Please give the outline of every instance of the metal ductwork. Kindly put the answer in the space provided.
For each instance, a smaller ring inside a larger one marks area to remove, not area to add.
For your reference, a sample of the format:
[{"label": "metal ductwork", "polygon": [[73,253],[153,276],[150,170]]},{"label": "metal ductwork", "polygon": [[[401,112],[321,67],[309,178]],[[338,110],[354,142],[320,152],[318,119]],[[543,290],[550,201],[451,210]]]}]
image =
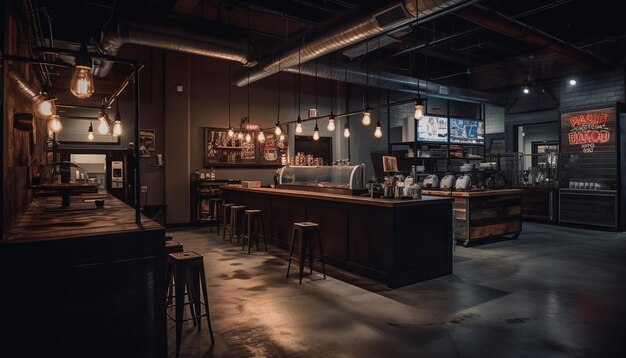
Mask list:
[{"label": "metal ductwork", "polygon": [[[141,24],[134,23],[123,19],[115,19],[106,23],[102,31],[101,41],[97,46],[100,53],[116,56],[124,44],[134,44],[222,59],[239,62],[246,66],[253,66],[257,63],[251,59],[252,50],[247,40],[243,37],[222,31],[218,33],[205,32],[199,34],[186,31],[178,27]],[[110,61],[102,61],[101,65],[95,68],[94,75],[101,77],[107,76],[114,63]]]},{"label": "metal ductwork", "polygon": [[579,62],[595,66],[601,66],[606,63],[595,55],[568,44],[561,40],[531,27],[514,19],[509,18],[503,15],[493,11],[489,11],[481,7],[475,6],[464,8],[455,13],[455,14],[468,21],[480,26],[521,41],[542,49],[547,49],[565,56]]},{"label": "metal ductwork", "polygon": [[[376,72],[371,69],[367,70],[364,66],[348,65],[324,61],[324,62],[302,64],[300,67],[300,73],[308,76],[316,76],[320,78],[331,79],[332,73],[332,80],[341,81],[353,84],[364,85],[368,85],[373,88],[380,87],[380,88],[410,93],[415,95],[418,90],[423,94],[433,97],[478,103],[483,103],[492,104],[498,106],[505,106],[508,98],[483,92],[454,87],[443,86],[436,83],[407,76],[386,72]],[[285,69],[286,72],[298,74],[298,66]]]},{"label": "metal ductwork", "polygon": [[416,0],[394,1],[372,1],[368,4],[361,7],[357,7],[307,32],[300,38],[294,39],[283,47],[277,50],[277,55],[259,62],[259,66],[250,71],[243,71],[237,74],[234,82],[237,86],[241,87],[276,73],[281,69],[295,66],[299,63],[304,63],[319,57],[395,29],[411,22],[418,18],[430,17],[437,13],[467,4],[469,0],[417,0],[418,15],[416,11]]},{"label": "metal ductwork", "polygon": [[34,108],[46,100],[37,90],[33,88],[23,76],[12,66],[10,66],[7,72],[7,74],[11,81],[17,94],[32,105]]}]

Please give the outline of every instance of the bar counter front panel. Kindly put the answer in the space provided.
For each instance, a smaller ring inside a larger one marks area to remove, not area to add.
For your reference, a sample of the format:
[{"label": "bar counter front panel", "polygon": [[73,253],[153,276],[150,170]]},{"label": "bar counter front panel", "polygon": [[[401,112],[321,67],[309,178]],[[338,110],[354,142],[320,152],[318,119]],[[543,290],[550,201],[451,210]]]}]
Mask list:
[{"label": "bar counter front panel", "polygon": [[235,186],[228,186],[223,188],[226,202],[246,205],[250,209],[261,209],[267,226],[267,233],[272,243],[288,250],[292,236],[293,222],[310,221],[320,224],[320,232],[326,262],[335,266],[385,283],[391,287],[397,287],[445,275],[452,273],[452,198],[425,197],[421,200],[394,200],[319,193],[295,190],[262,188],[243,188]]},{"label": "bar counter front panel", "polygon": [[[60,197],[36,198],[27,211],[19,217],[5,239],[0,241],[0,333],[3,343],[0,349],[1,357],[57,356],[72,357],[163,357],[167,355],[165,274],[164,228],[143,216],[141,226],[135,225],[135,210],[110,195],[105,199],[104,208],[83,210],[51,211],[46,208],[60,206]],[[72,197],[71,207],[88,206],[76,197]]]}]

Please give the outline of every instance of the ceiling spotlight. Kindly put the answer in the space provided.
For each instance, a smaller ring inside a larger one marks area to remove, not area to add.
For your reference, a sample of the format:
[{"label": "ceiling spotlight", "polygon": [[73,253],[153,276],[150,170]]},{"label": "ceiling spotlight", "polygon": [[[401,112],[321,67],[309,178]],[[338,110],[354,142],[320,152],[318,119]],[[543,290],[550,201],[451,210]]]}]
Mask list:
[{"label": "ceiling spotlight", "polygon": [[569,85],[571,86],[575,86],[577,83],[576,79],[570,79],[569,81]]},{"label": "ceiling spotlight", "polygon": [[523,86],[522,88],[522,92],[525,94],[529,94],[530,92],[530,90],[528,86]]}]

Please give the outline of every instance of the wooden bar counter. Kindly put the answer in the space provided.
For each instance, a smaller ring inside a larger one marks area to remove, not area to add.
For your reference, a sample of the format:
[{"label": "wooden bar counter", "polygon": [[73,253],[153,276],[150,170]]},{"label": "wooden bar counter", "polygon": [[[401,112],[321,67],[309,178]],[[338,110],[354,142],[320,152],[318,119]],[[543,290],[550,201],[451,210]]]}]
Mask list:
[{"label": "wooden bar counter", "polygon": [[522,210],[521,206],[522,189],[500,189],[498,190],[458,191],[440,190],[423,190],[423,194],[444,197],[453,197],[454,235],[455,240],[460,241],[466,246],[472,241],[509,234],[513,234],[514,238],[518,237],[522,229]]},{"label": "wooden bar counter", "polygon": [[3,343],[0,349],[0,356],[15,357],[49,356],[56,357],[161,357],[167,356],[165,253],[164,249],[165,231],[163,227],[143,216],[141,227],[135,223],[135,210],[108,194],[103,208],[96,208],[93,202],[83,203],[80,197],[71,197],[70,210],[49,209],[61,207],[61,197],[44,197],[34,199],[30,206],[17,220],[0,244],[0,334]]},{"label": "wooden bar counter", "polygon": [[244,204],[249,208],[262,209],[265,222],[269,223],[268,236],[275,245],[288,249],[291,239],[293,223],[303,221],[319,222],[326,262],[335,266],[385,283],[392,288],[418,282],[452,273],[452,244],[451,199],[425,196],[422,200],[405,200],[383,199],[285,189],[263,188],[243,188],[236,186],[226,186],[223,193],[228,203]]}]

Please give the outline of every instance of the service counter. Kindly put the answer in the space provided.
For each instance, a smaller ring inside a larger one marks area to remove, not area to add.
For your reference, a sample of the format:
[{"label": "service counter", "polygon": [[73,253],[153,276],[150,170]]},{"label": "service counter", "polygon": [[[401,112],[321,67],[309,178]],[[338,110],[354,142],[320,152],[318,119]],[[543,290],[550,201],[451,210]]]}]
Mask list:
[{"label": "service counter", "polygon": [[3,340],[2,352],[8,356],[61,356],[92,357],[163,357],[167,356],[166,312],[165,231],[163,227],[143,216],[140,227],[135,222],[135,210],[112,196],[107,194],[103,208],[96,208],[94,203],[84,203],[79,196],[71,197],[69,208],[60,211],[61,197],[43,197],[34,199],[29,208],[18,218],[0,244],[0,330]]},{"label": "service counter", "polygon": [[443,190],[423,190],[423,195],[429,195],[454,198],[453,210],[454,224],[454,237],[456,241],[462,241],[466,247],[471,241],[502,235],[512,234],[514,238],[518,237],[522,229],[522,189],[501,189],[499,190],[455,191]]},{"label": "service counter", "polygon": [[335,266],[385,283],[391,287],[398,287],[452,273],[452,198],[425,196],[420,200],[405,200],[385,199],[287,189],[263,188],[245,188],[230,185],[222,188],[227,202],[246,205],[247,207],[262,210],[270,241],[274,244],[285,249],[289,249],[294,222],[309,221],[319,223],[323,245],[325,261]]}]

